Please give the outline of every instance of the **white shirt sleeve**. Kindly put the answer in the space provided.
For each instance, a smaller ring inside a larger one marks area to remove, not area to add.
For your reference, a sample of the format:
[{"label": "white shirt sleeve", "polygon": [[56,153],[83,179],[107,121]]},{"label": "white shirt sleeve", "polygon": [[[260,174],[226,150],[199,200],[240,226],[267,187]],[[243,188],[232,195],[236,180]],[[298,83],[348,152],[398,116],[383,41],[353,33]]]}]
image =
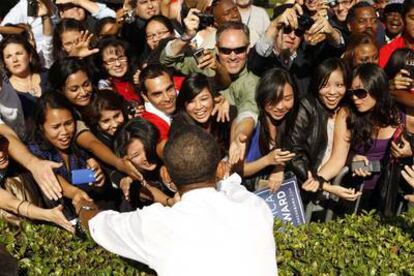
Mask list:
[{"label": "white shirt sleeve", "polygon": [[115,11],[107,7],[105,4],[101,3],[95,3],[98,5],[99,9],[96,13],[92,14],[93,17],[99,20],[100,19],[107,17],[109,17],[116,18],[116,14]]},{"label": "white shirt sleeve", "polygon": [[5,26],[6,24],[10,24],[27,23],[27,18],[28,20],[27,13],[27,1],[25,0],[21,0],[23,1],[20,1],[8,12],[4,18],[1,23],[1,26]]},{"label": "white shirt sleeve", "polygon": [[137,210],[137,211],[125,213],[120,213],[113,211],[102,211],[89,221],[89,227],[92,238],[100,245],[109,251],[127,258],[133,259],[143,263],[148,264],[147,254],[145,250],[145,240],[143,232],[143,220],[141,214],[141,210]]},{"label": "white shirt sleeve", "polygon": [[43,66],[48,69],[52,66],[54,62],[53,53],[53,37],[51,36],[44,36],[44,38],[40,44],[39,45],[40,49],[39,49],[43,57],[44,61],[44,62]]}]

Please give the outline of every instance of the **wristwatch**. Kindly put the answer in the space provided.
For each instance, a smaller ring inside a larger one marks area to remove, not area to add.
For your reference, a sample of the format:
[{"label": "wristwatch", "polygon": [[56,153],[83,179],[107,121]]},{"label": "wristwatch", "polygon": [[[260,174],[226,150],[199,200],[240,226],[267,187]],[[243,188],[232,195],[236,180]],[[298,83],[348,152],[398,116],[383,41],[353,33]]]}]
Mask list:
[{"label": "wristwatch", "polygon": [[97,208],[90,206],[86,205],[82,205],[84,206],[81,206],[81,210],[92,211],[90,210],[94,210]]},{"label": "wristwatch", "polygon": [[194,35],[190,35],[184,34],[182,35],[178,38],[184,42],[189,42],[196,36]]}]

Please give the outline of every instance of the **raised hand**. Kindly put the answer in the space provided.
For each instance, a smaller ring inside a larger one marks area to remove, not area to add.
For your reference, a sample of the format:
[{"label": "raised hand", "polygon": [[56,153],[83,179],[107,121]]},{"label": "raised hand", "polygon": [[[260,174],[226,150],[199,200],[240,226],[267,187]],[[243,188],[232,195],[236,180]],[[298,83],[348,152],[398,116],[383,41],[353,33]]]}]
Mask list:
[{"label": "raised hand", "polygon": [[122,190],[126,200],[128,201],[130,200],[129,195],[130,187],[133,182],[133,179],[129,177],[125,177],[123,178],[122,178],[119,185],[121,189]]},{"label": "raised hand", "polygon": [[196,15],[201,12],[197,9],[194,8],[190,9],[187,15],[183,20],[185,28],[185,33],[190,36],[194,36],[196,34],[199,27],[199,25],[200,21],[198,16]]},{"label": "raised hand", "polygon": [[94,35],[88,31],[81,31],[81,35],[72,48],[69,54],[71,56],[82,58],[92,55],[99,52],[99,48],[90,49],[90,44],[92,39]]},{"label": "raised hand", "polygon": [[55,175],[53,169],[56,169],[62,166],[62,164],[46,160],[34,160],[29,164],[28,168],[37,183],[41,189],[48,199],[53,200],[57,200],[62,197],[62,188]]},{"label": "raised hand", "polygon": [[243,134],[239,134],[235,139],[230,145],[229,152],[229,163],[233,165],[244,159],[245,154],[246,150],[247,136]]},{"label": "raised hand", "polygon": [[47,221],[54,223],[60,226],[66,230],[72,233],[76,232],[75,231],[74,227],[72,225],[66,218],[63,214],[63,207],[64,206],[60,205],[52,209],[47,209],[45,210]]},{"label": "raised hand", "polygon": [[215,104],[212,112],[212,116],[213,116],[217,113],[216,119],[217,117],[217,122],[228,122],[230,121],[230,117],[229,113],[230,109],[230,103],[222,96],[218,96],[214,98]]}]

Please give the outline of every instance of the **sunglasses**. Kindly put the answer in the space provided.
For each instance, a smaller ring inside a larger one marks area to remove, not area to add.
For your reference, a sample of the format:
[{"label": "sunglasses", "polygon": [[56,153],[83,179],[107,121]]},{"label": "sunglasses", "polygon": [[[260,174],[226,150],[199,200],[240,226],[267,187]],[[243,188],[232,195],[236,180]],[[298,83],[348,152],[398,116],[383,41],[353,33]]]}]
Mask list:
[{"label": "sunglasses", "polygon": [[294,32],[296,36],[301,37],[304,33],[304,31],[298,29],[294,29],[290,26],[285,26],[283,29],[283,33],[286,34],[292,34],[290,33]]},{"label": "sunglasses", "polygon": [[248,46],[241,46],[243,47],[233,48],[218,47],[218,49],[220,53],[225,55],[229,55],[234,52],[236,55],[245,53],[247,50]]},{"label": "sunglasses", "polygon": [[359,89],[352,89],[347,91],[347,96],[351,98],[354,96],[358,98],[359,99],[363,99],[367,97],[369,92],[362,88],[357,88]]}]

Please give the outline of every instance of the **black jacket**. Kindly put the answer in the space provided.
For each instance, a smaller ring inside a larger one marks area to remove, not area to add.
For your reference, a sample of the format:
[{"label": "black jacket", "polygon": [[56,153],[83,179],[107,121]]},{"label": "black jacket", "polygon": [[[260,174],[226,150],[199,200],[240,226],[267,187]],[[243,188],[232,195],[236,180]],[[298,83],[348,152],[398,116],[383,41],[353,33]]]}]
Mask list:
[{"label": "black jacket", "polygon": [[311,55],[307,54],[305,58],[305,52],[302,48],[298,48],[296,57],[293,61],[290,67],[281,60],[276,54],[272,52],[269,57],[264,57],[258,54],[255,47],[252,47],[249,52],[248,61],[248,69],[252,71],[256,75],[260,77],[268,70],[272,68],[284,68],[290,72],[295,82],[299,92],[299,98],[301,98],[307,94],[307,88],[309,85],[310,77],[312,73],[313,68],[312,67],[313,54]]},{"label": "black jacket", "polygon": [[320,102],[314,95],[308,95],[300,102],[296,118],[292,128],[290,132],[287,136],[287,146],[289,150],[295,152],[296,156],[288,164],[289,169],[294,172],[300,182],[303,183],[307,178],[307,171],[311,171],[315,175],[321,163],[325,153],[327,145],[327,124],[330,113]]}]

